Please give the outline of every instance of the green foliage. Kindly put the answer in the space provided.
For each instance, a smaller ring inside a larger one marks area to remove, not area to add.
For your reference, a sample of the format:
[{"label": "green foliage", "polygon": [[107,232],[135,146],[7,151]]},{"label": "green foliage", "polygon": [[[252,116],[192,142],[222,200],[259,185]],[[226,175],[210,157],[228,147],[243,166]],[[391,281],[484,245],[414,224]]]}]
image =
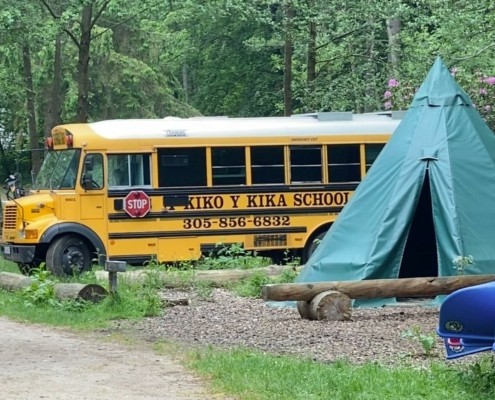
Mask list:
[{"label": "green foliage", "polygon": [[246,297],[261,298],[261,289],[263,285],[270,283],[270,279],[265,273],[261,272],[256,272],[249,277],[250,278],[245,279],[240,283],[234,286],[233,289],[234,293],[242,297]]},{"label": "green foliage", "polygon": [[197,264],[197,269],[205,270],[226,269],[248,269],[268,265],[269,261],[258,256],[254,253],[250,251],[246,251],[241,244],[235,243],[228,245],[222,243],[218,243],[208,256],[202,258]]},{"label": "green foliage", "polygon": [[274,277],[269,277],[264,271],[257,271],[239,283],[231,286],[233,292],[242,297],[261,298],[261,291],[263,286],[267,284],[280,283],[293,283],[298,273],[294,269],[288,268],[278,276]]},{"label": "green foliage", "polygon": [[407,338],[415,342],[419,343],[422,347],[425,356],[430,357],[432,353],[436,346],[437,341],[437,337],[434,333],[428,334],[423,333],[421,327],[417,326],[413,326],[412,328],[402,333],[402,337]]},{"label": "green foliage", "polygon": [[478,361],[468,365],[459,372],[459,380],[464,383],[467,391],[472,391],[474,399],[477,393],[484,393],[488,396],[495,397],[495,357],[492,355],[481,357]]},{"label": "green foliage", "polygon": [[211,300],[213,292],[213,286],[211,282],[205,281],[195,281],[193,287],[194,287],[194,291],[197,296],[200,300],[206,301]]},{"label": "green foliage", "polygon": [[474,265],[474,261],[473,257],[471,255],[467,256],[456,256],[453,260],[453,266],[457,273],[457,275],[465,275],[467,270],[470,266]]},{"label": "green foliage", "polygon": [[283,265],[290,266],[300,266],[301,264],[301,258],[299,257],[295,257],[292,255],[291,255],[289,250],[285,250],[284,252],[283,261]]},{"label": "green foliage", "polygon": [[54,306],[58,306],[59,304],[55,297],[55,285],[58,281],[55,279],[51,279],[51,274],[45,268],[43,264],[40,267],[34,270],[31,277],[32,283],[21,290],[22,295],[25,300],[25,306],[32,307],[41,304],[46,304]]}]

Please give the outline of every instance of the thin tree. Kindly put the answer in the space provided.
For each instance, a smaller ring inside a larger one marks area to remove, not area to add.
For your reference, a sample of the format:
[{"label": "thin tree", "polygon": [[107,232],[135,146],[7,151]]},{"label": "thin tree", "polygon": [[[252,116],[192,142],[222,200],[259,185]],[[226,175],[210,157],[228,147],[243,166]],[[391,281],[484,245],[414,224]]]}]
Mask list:
[{"label": "thin tree", "polygon": [[[77,79],[78,85],[78,94],[76,116],[76,122],[87,122],[89,115],[89,69],[91,37],[91,31],[107,7],[111,0],[104,0],[101,5],[97,6],[98,1],[96,0],[91,3],[84,4],[81,11],[80,28],[79,37],[70,29],[66,27],[62,29],[70,38],[74,42],[78,49]],[[55,12],[53,7],[49,4],[47,0],[40,0],[54,19],[59,20],[61,16]]]}]

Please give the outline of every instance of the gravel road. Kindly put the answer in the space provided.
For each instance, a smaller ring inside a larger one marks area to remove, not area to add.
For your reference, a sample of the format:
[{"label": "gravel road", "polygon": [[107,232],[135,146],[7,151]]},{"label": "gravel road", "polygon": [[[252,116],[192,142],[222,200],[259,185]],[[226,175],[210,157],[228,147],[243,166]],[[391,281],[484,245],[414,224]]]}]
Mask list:
[{"label": "gravel road", "polygon": [[185,370],[180,364],[169,357],[157,354],[145,346],[136,344],[131,347],[102,339],[101,335],[74,333],[64,329],[56,329],[34,324],[25,324],[0,318],[0,398],[7,400],[33,400],[37,399],[60,400],[164,400],[201,400],[224,399],[221,395],[215,395],[208,392],[204,383]]}]

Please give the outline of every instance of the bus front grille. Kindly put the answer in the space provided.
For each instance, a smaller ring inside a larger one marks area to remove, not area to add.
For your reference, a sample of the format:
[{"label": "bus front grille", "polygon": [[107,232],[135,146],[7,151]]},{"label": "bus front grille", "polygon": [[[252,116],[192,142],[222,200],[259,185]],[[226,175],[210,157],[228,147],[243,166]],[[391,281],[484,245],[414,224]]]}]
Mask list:
[{"label": "bus front grille", "polygon": [[9,205],[5,207],[3,215],[3,225],[4,229],[16,229],[17,213],[17,207],[14,205]]}]

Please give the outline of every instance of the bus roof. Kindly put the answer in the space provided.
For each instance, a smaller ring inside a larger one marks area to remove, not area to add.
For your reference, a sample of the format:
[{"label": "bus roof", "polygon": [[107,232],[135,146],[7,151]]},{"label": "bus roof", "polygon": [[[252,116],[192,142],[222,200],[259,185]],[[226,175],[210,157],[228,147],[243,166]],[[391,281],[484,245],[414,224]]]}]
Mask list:
[{"label": "bus roof", "polygon": [[88,124],[89,128],[98,135],[106,139],[160,139],[168,137],[173,138],[197,138],[262,137],[271,136],[275,137],[290,136],[333,135],[362,135],[391,134],[399,124],[400,120],[392,117],[391,113],[372,113],[362,114],[340,113],[316,113],[282,117],[235,118],[221,117],[198,117],[186,118],[168,117],[161,119],[137,119],[107,120]]}]

